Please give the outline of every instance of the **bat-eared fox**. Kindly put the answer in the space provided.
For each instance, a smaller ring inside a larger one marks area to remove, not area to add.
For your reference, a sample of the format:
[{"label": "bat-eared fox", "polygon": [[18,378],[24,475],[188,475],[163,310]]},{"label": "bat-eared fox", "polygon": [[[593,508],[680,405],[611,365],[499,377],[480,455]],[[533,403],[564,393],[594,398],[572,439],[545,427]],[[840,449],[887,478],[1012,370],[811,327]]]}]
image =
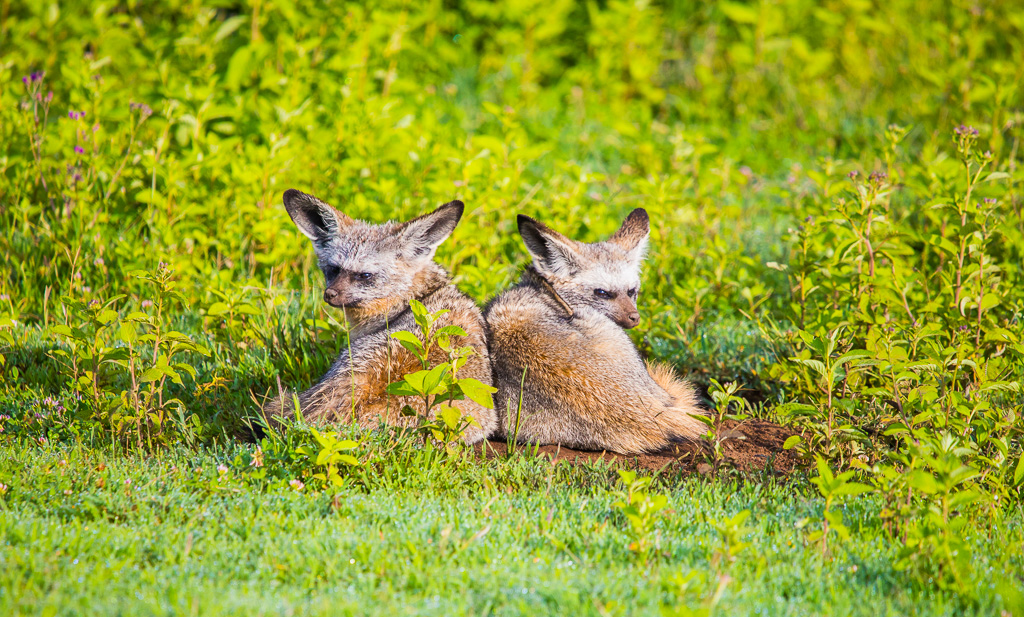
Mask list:
[{"label": "bat-eared fox", "polygon": [[701,413],[692,386],[676,378],[668,367],[644,362],[625,330],[640,323],[636,302],[640,288],[640,271],[650,231],[647,211],[638,208],[630,213],[619,230],[607,241],[590,244],[574,241],[527,216],[518,216],[518,230],[533,260],[518,284],[500,294],[485,309],[496,394],[494,398],[499,419],[496,437],[532,444],[557,444],[578,449],[605,450],[626,454],[657,451],[674,443],[693,440],[705,432],[705,425],[694,416]]},{"label": "bat-eared fox", "polygon": [[[386,386],[422,368],[415,356],[389,335],[400,330],[419,332],[409,306],[412,299],[420,300],[429,312],[448,309],[436,326],[460,325],[468,335],[452,338],[453,345],[474,347],[475,352],[459,370],[459,377],[472,377],[490,386],[492,379],[481,309],[453,285],[447,272],[432,260],[436,249],[454,230],[464,211],[463,203],[457,200],[441,206],[432,212],[403,223],[372,224],[349,217],[315,197],[293,189],[284,193],[284,205],[295,224],[312,242],[326,285],[324,300],[332,306],[343,309],[350,328],[350,349],[345,349],[318,383],[297,396],[302,418],[314,423],[357,421],[362,426],[373,427],[381,420],[392,425],[410,425],[416,418],[401,415],[404,404],[422,413],[424,403],[415,397],[398,397],[387,394]],[[470,425],[463,435],[467,443],[480,441],[496,428],[496,413],[467,399],[453,402],[462,413],[475,419],[478,426]],[[265,409],[271,417],[295,415],[291,394],[283,393],[273,397]],[[428,358],[434,366],[448,359],[439,349]]]}]

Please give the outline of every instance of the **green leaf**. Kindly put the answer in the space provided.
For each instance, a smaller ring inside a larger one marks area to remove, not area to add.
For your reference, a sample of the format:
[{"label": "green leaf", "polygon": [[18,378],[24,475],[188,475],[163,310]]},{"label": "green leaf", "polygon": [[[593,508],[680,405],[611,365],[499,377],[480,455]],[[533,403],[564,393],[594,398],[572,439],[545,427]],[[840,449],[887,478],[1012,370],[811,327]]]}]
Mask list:
[{"label": "green leaf", "polygon": [[463,336],[463,337],[467,335],[466,331],[461,327],[457,325],[450,325],[439,328],[435,331],[435,335],[459,336]]},{"label": "green leaf", "polygon": [[808,367],[815,371],[818,375],[823,376],[826,374],[826,368],[823,362],[817,360],[796,358],[794,357],[789,360]]},{"label": "green leaf", "polygon": [[328,461],[331,457],[333,453],[328,449],[325,448],[318,452],[317,456],[315,460],[315,464],[321,466],[326,465]]},{"label": "green leaf", "polygon": [[939,486],[934,477],[930,474],[921,470],[915,470],[907,474],[907,482],[910,487],[928,494],[933,494],[939,491]]},{"label": "green leaf", "polygon": [[783,445],[783,450],[790,450],[803,441],[802,437],[799,435],[793,435],[786,439]]},{"label": "green leaf", "polygon": [[836,359],[837,364],[843,364],[854,360],[873,357],[873,354],[865,350],[851,350],[840,356]]},{"label": "green leaf", "polygon": [[457,408],[446,405],[441,407],[439,415],[446,426],[451,430],[455,430],[458,426],[462,418],[462,413]]},{"label": "green leaf", "polygon": [[419,325],[421,323],[421,319],[427,315],[427,311],[424,305],[418,300],[414,299],[409,301],[411,311],[416,319],[416,321]]},{"label": "green leaf", "polygon": [[347,454],[343,454],[338,456],[338,461],[346,464],[350,466],[359,466],[359,460],[355,457],[351,455]]},{"label": "green leaf", "polygon": [[443,382],[444,377],[450,369],[449,363],[443,363],[429,370],[423,381],[423,388],[422,392],[426,395],[432,395],[441,393],[447,390]]},{"label": "green leaf", "polygon": [[401,345],[418,356],[423,355],[423,345],[419,338],[412,333],[407,331],[396,331],[391,334],[391,337],[399,341]]},{"label": "green leaf", "polygon": [[429,372],[428,370],[422,370],[404,375],[404,380],[415,392],[421,395],[425,395],[427,391],[424,386],[424,382]]},{"label": "green leaf", "polygon": [[190,364],[186,363],[176,363],[172,366],[176,369],[188,373],[193,380],[195,380],[197,376],[197,372],[195,368]]},{"label": "green leaf", "polygon": [[236,89],[246,81],[250,71],[249,67],[252,54],[252,50],[251,46],[242,46],[236,50],[229,61],[226,73],[226,84],[229,88]]},{"label": "green leaf", "polygon": [[215,34],[213,39],[214,43],[218,43],[233,33],[244,23],[251,18],[247,15],[236,15],[225,20]]},{"label": "green leaf", "polygon": [[105,325],[118,318],[118,313],[111,309],[104,309],[98,314],[96,318],[98,322]]},{"label": "green leaf", "polygon": [[869,492],[870,492],[874,489],[870,486],[862,483],[854,482],[845,482],[833,490],[833,495],[840,495],[851,496]]},{"label": "green leaf", "polygon": [[496,388],[485,384],[473,378],[462,378],[457,380],[458,386],[466,396],[478,404],[488,409],[494,409],[494,404],[492,394],[498,391]]},{"label": "green leaf", "polygon": [[207,308],[207,316],[219,316],[227,313],[230,309],[229,305],[223,302],[215,302]]},{"label": "green leaf", "polygon": [[135,342],[137,338],[137,333],[135,325],[129,321],[125,321],[120,324],[120,337],[123,342],[131,344]]},{"label": "green leaf", "polygon": [[72,329],[68,326],[63,324],[59,324],[51,327],[51,332],[57,335],[72,338],[73,334]]},{"label": "green leaf", "polygon": [[396,396],[408,396],[423,395],[406,380],[402,380],[400,381],[389,384],[386,389],[387,393]]}]

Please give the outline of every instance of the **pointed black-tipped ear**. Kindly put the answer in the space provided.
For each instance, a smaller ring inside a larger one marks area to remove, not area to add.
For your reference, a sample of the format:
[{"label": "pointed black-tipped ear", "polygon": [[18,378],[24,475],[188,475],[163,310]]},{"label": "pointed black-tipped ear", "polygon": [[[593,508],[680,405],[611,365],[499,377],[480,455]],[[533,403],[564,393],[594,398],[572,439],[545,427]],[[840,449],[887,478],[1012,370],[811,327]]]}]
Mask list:
[{"label": "pointed black-tipped ear", "polygon": [[410,258],[432,258],[438,246],[450,236],[459,222],[464,211],[464,206],[463,202],[456,200],[439,207],[432,212],[411,220],[401,225],[400,232],[404,237]]},{"label": "pointed black-tipped ear", "polygon": [[301,232],[315,243],[322,243],[338,233],[343,228],[352,223],[352,219],[316,197],[294,189],[288,189],[283,196],[283,202],[291,218]]},{"label": "pointed black-tipped ear", "polygon": [[543,273],[568,276],[579,270],[573,247],[573,241],[532,218],[525,215],[518,215],[517,220],[518,230],[529,252],[533,258],[535,267]]},{"label": "pointed black-tipped ear", "polygon": [[615,244],[628,252],[638,263],[643,260],[646,252],[650,231],[650,223],[648,213],[642,208],[636,208],[627,217],[618,231],[609,238],[608,242]]}]

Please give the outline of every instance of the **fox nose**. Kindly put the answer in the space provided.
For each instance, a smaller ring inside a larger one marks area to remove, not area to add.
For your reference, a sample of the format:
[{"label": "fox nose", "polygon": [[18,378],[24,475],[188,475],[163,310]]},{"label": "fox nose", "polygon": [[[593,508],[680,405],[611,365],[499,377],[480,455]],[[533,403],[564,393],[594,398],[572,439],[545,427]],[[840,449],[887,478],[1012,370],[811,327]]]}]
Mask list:
[{"label": "fox nose", "polygon": [[334,304],[335,299],[339,296],[339,292],[332,288],[327,288],[324,293],[324,300],[330,304]]},{"label": "fox nose", "polygon": [[636,326],[640,320],[640,316],[638,312],[633,312],[628,315],[628,320],[630,324],[630,327]]}]

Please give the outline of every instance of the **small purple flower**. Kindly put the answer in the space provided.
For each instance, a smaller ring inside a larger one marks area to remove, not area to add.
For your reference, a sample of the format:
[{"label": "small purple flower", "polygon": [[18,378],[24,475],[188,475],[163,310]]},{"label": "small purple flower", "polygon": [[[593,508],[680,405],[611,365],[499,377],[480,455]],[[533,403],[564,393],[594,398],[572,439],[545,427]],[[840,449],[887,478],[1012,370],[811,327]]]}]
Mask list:
[{"label": "small purple flower", "polygon": [[73,150],[79,155],[84,154],[85,150],[80,146],[76,145]]},{"label": "small purple flower", "polygon": [[880,184],[887,180],[887,173],[879,171],[875,171],[870,174],[869,178],[869,182],[873,184]]},{"label": "small purple flower", "polygon": [[27,86],[29,82],[29,77],[27,76],[23,76],[22,79],[24,85]]},{"label": "small purple flower", "polygon": [[93,299],[88,303],[88,307],[91,308],[96,308],[100,306],[100,304],[99,300]]},{"label": "small purple flower", "polygon": [[41,81],[43,77],[46,74],[43,72],[33,72],[31,75],[31,81],[34,82]]},{"label": "small purple flower", "polygon": [[147,104],[143,103],[134,102],[130,103],[130,109],[140,111],[140,117],[144,119],[149,117],[153,112],[151,108]]},{"label": "small purple flower", "polygon": [[977,136],[979,133],[975,127],[961,124],[953,130],[959,136]]},{"label": "small purple flower", "polygon": [[44,100],[44,102],[48,104],[52,102],[54,96],[52,91],[49,91],[46,96]]},{"label": "small purple flower", "polygon": [[97,257],[94,261],[94,265],[99,266],[103,266],[105,263],[103,258],[101,257]]},{"label": "small purple flower", "polygon": [[993,198],[985,198],[983,202],[987,205],[993,205],[995,204],[997,200]]},{"label": "small purple flower", "polygon": [[858,171],[854,170],[854,171],[849,172],[848,177],[852,180],[856,180],[859,176],[860,175]]},{"label": "small purple flower", "polygon": [[141,303],[141,307],[144,308],[148,308],[153,306],[153,302],[152,301],[147,299],[148,300],[143,300]]}]

